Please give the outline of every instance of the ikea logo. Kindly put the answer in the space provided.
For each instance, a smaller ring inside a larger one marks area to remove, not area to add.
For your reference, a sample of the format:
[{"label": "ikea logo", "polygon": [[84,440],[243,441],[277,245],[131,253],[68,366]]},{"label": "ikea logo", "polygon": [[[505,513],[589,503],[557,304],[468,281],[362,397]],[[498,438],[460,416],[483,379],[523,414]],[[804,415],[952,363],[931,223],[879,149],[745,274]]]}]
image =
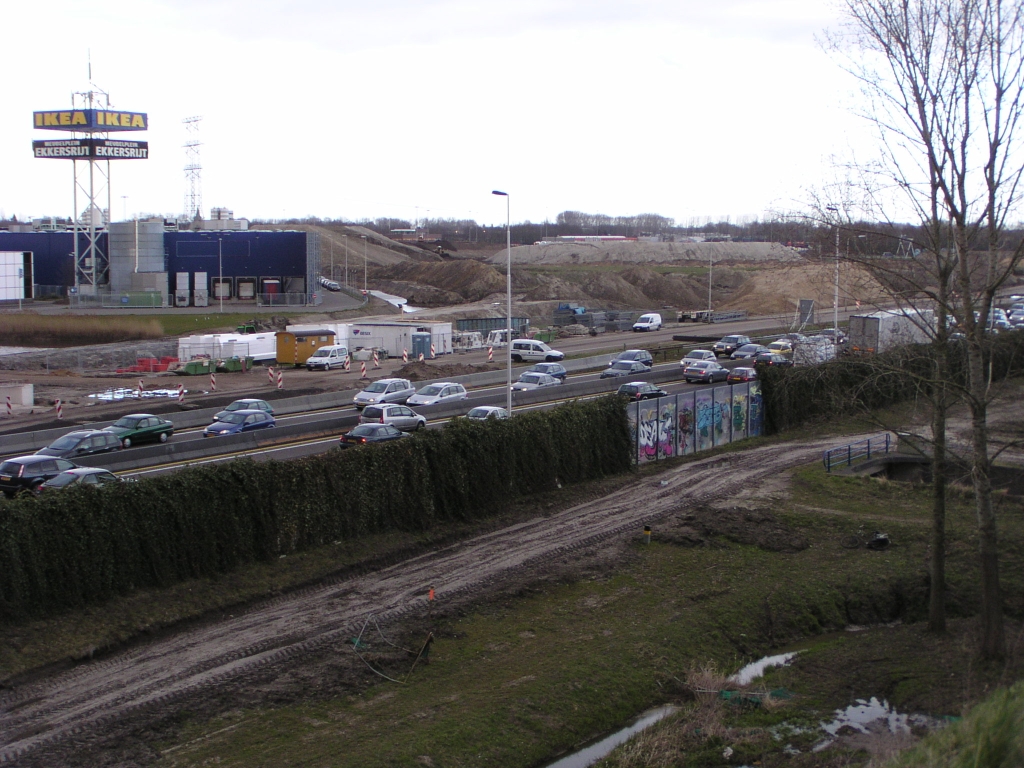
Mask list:
[{"label": "ikea logo", "polygon": [[148,130],[148,118],[146,113],[126,112],[108,110],[85,109],[81,110],[47,111],[34,112],[34,127],[38,129],[89,132],[127,131]]}]

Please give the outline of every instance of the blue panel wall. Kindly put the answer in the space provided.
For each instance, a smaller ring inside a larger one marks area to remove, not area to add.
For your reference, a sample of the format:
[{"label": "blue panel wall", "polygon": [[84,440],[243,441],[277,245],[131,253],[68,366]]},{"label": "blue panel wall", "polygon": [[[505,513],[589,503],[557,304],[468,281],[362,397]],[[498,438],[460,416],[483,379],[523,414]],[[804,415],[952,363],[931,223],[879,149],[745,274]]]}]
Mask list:
[{"label": "blue panel wall", "polygon": [[218,231],[214,232],[169,232],[164,235],[167,273],[204,271],[213,276],[219,275],[218,247],[222,254],[224,277],[254,276],[267,277],[304,277],[306,273],[306,233],[289,231],[277,232],[252,230],[243,232]]},{"label": "blue panel wall", "polygon": [[[63,286],[74,286],[74,234],[70,232],[41,232],[13,233],[0,231],[0,251],[31,251],[34,255],[34,283],[38,285]],[[86,235],[79,233],[79,251],[84,254],[87,244]],[[107,249],[106,234],[101,233],[99,240],[99,246],[104,253]]]}]

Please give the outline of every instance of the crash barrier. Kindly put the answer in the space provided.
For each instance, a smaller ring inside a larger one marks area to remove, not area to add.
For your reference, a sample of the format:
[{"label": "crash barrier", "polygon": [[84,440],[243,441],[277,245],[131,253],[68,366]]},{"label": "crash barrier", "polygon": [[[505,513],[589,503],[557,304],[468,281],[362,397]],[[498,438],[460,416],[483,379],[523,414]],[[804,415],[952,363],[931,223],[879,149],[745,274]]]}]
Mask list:
[{"label": "crash barrier", "polygon": [[446,427],[382,445],[331,451],[293,461],[239,461],[202,465],[141,481],[71,489],[0,502],[0,552],[4,552],[4,567],[0,571],[0,620],[46,615],[73,607],[100,603],[115,595],[228,572],[249,563],[276,561],[280,556],[374,533],[427,530],[441,523],[482,519],[503,512],[515,498],[629,470],[629,435],[620,398],[607,397],[562,405],[549,411],[524,413],[512,419],[477,422],[458,418]]},{"label": "crash barrier", "polygon": [[682,393],[631,403],[628,408],[628,417],[634,449],[633,459],[637,464],[690,454],[763,434],[763,404],[760,382],[754,381]]},{"label": "crash barrier", "polygon": [[852,465],[854,461],[861,459],[870,460],[873,455],[888,454],[891,446],[889,433],[884,434],[828,450],[823,453],[823,463],[827,472],[831,472],[833,467]]}]

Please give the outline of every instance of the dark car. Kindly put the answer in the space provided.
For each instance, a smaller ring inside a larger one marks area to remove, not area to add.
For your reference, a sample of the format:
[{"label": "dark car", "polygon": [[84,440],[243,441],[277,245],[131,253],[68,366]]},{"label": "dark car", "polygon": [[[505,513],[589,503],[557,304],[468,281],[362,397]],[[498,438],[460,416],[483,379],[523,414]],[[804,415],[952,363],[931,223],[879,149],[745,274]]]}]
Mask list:
[{"label": "dark car", "polygon": [[246,398],[232,402],[224,410],[219,412],[212,418],[216,421],[223,419],[225,414],[241,410],[258,410],[271,415],[275,414],[271,405],[262,399]]},{"label": "dark car", "polygon": [[631,382],[620,385],[617,391],[617,394],[626,396],[635,400],[642,400],[668,396],[668,393],[652,384],[648,382]]},{"label": "dark car", "polygon": [[124,448],[128,448],[132,445],[147,442],[166,442],[174,431],[174,426],[171,421],[149,414],[131,414],[121,418],[112,425],[104,428],[104,431],[110,432],[119,438]]},{"label": "dark car", "polygon": [[754,368],[742,367],[736,367],[729,372],[726,381],[732,383],[742,383],[757,380],[757,373]]},{"label": "dark car", "polygon": [[89,467],[79,467],[66,470],[46,481],[40,487],[40,491],[82,486],[99,486],[123,482],[122,478],[105,469]]},{"label": "dark car", "polygon": [[48,446],[37,451],[36,455],[64,458],[80,457],[119,450],[123,447],[121,441],[115,434],[102,430],[82,430],[68,433],[59,438]]},{"label": "dark car", "polygon": [[779,367],[791,367],[795,364],[792,359],[783,355],[774,353],[760,353],[752,360],[757,365],[763,365]]},{"label": "dark car", "polygon": [[567,376],[567,370],[561,363],[553,362],[542,362],[529,367],[526,371],[531,372],[544,373],[552,376],[564,383]]},{"label": "dark car", "polygon": [[748,336],[742,335],[727,335],[713,345],[712,349],[716,356],[730,355],[740,347],[746,344],[750,344],[751,340]]},{"label": "dark car", "polygon": [[340,437],[340,447],[344,448],[390,441],[409,437],[408,434],[389,424],[360,424]]},{"label": "dark car", "polygon": [[726,381],[728,374],[728,370],[715,361],[693,361],[690,365],[686,366],[683,371],[683,377],[687,383],[701,382],[712,383],[715,381]]},{"label": "dark car", "polygon": [[653,358],[650,352],[644,349],[628,349],[618,354],[610,361],[609,365],[613,365],[617,361],[632,361],[639,362],[645,365],[649,368],[653,366]]},{"label": "dark car", "polygon": [[221,415],[220,419],[205,428],[203,432],[203,437],[209,437],[247,432],[276,427],[276,421],[272,415],[259,410],[237,410]]},{"label": "dark car", "polygon": [[731,353],[730,358],[734,360],[749,359],[759,354],[770,352],[768,348],[762,345],[751,343],[742,346]]},{"label": "dark car", "polygon": [[20,492],[37,493],[41,484],[67,470],[75,468],[74,462],[65,459],[35,454],[8,459],[0,463],[0,490],[10,498]]},{"label": "dark car", "polygon": [[628,376],[650,372],[651,368],[643,363],[636,361],[620,360],[612,363],[610,367],[605,370],[600,374],[600,378]]}]

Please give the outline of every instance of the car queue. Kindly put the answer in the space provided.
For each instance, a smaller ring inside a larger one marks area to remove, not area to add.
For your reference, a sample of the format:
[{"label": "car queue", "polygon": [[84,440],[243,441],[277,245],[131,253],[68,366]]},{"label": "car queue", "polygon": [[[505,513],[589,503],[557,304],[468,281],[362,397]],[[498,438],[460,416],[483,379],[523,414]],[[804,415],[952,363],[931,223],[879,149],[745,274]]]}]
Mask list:
[{"label": "car queue", "polygon": [[[27,490],[37,494],[47,488],[103,484],[111,481],[104,471],[76,467],[74,458],[124,450],[147,442],[166,443],[176,430],[170,420],[151,414],[137,413],[124,416],[101,430],[78,430],[67,433],[37,452],[38,457],[13,457],[0,466],[0,490],[9,496]],[[347,447],[397,439],[427,426],[427,417],[414,410],[412,406],[460,403],[470,396],[463,384],[455,381],[428,382],[417,390],[408,379],[384,378],[370,383],[352,399],[356,409],[361,411],[359,423],[341,443]],[[757,380],[757,366],[785,366],[793,363],[786,355],[793,347],[784,339],[763,347],[742,336],[730,335],[709,349],[690,350],[681,361],[683,379],[689,383],[743,382]],[[201,435],[212,438],[276,427],[274,409],[266,400],[242,397],[215,414]],[[654,361],[648,349],[631,349],[616,355],[600,378],[621,375],[628,381],[615,391],[634,400],[667,396],[665,391],[648,382],[629,380],[633,375],[651,372]],[[562,353],[543,345],[532,351],[543,360],[525,369],[512,389],[517,393],[562,385],[568,376]],[[505,408],[478,405],[465,415],[471,420],[507,419],[510,415]],[[744,361],[746,366],[728,369],[717,361],[720,354]],[[73,470],[73,474],[56,479]]]}]

